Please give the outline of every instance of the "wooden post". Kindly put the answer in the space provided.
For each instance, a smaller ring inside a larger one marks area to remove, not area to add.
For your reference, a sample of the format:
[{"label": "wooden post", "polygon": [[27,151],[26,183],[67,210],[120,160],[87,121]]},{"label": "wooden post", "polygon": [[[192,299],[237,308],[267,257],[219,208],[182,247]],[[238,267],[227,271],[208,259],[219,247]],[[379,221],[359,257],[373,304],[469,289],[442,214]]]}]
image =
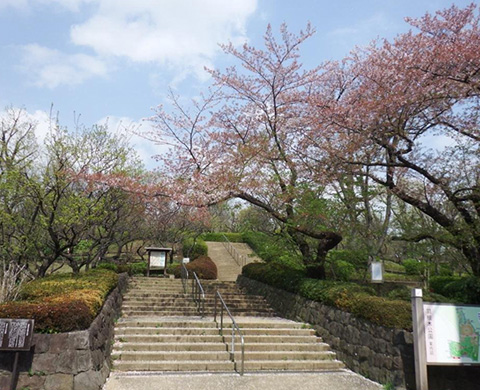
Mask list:
[{"label": "wooden post", "polygon": [[422,289],[412,289],[411,295],[412,305],[413,332],[414,342],[415,371],[416,385],[416,390],[428,390],[428,381],[427,370],[426,353],[425,330],[425,325],[423,309]]}]

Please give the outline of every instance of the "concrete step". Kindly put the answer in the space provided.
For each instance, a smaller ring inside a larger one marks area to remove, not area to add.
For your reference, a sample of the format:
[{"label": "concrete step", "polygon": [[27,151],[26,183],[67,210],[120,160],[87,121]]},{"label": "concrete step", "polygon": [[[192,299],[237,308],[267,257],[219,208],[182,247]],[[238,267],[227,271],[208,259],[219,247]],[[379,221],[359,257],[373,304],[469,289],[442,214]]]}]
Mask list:
[{"label": "concrete step", "polygon": [[245,345],[245,351],[267,351],[271,352],[278,351],[314,351],[316,352],[329,351],[330,349],[329,345],[321,342],[317,343],[295,343],[286,342],[282,343],[275,343],[277,344],[269,343],[249,343]]},{"label": "concrete step", "polygon": [[230,361],[230,354],[224,350],[225,351],[123,351],[119,353],[112,354],[112,359],[116,361],[178,361],[176,362],[185,361]]},{"label": "concrete step", "polygon": [[155,328],[162,327],[168,327],[177,328],[181,327],[186,328],[190,327],[197,328],[216,328],[216,324],[212,321],[182,321],[172,320],[166,321],[158,320],[160,321],[150,320],[141,321],[131,320],[122,320],[116,323],[115,329],[118,329],[126,327],[151,327]]},{"label": "concrete step", "polygon": [[117,371],[163,371],[168,372],[173,371],[177,372],[179,371],[183,372],[188,371],[217,372],[232,372],[234,369],[234,363],[230,361],[150,361],[131,361],[121,360],[119,361],[114,361],[113,365],[113,369]]},{"label": "concrete step", "polygon": [[[329,351],[261,351],[245,351],[245,357],[246,361],[279,361],[277,360],[287,361],[310,360],[310,361],[323,360],[335,360],[336,356],[335,352]],[[235,360],[238,361],[241,359],[241,352],[237,350],[235,353]]]},{"label": "concrete step", "polygon": [[171,335],[138,335],[122,334],[120,333],[115,335],[115,341],[122,343],[169,343],[167,344],[176,343],[215,343],[215,342],[224,344],[222,338],[218,335]]},{"label": "concrete step", "polygon": [[190,327],[186,328],[180,327],[176,328],[158,327],[124,327],[117,329],[115,333],[119,335],[130,335],[134,334],[139,335],[219,335],[218,329],[214,328],[201,328],[203,327],[196,328]]},{"label": "concrete step", "polygon": [[222,342],[210,343],[212,342],[195,342],[187,343],[189,342],[177,343],[139,343],[126,342],[122,343],[116,343],[114,348],[116,352],[125,351],[225,351],[227,346]]},{"label": "concrete step", "polygon": [[245,371],[311,371],[334,370],[339,370],[345,367],[342,362],[335,360],[302,360],[296,361],[288,360],[284,361],[262,360],[249,360],[245,362]]}]

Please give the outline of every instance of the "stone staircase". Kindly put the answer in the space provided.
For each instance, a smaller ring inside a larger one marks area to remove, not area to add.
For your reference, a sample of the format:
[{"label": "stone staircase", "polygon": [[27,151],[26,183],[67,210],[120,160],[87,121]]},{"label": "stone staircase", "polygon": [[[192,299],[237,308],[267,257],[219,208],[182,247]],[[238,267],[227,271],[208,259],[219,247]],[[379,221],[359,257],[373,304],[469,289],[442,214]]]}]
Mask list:
[{"label": "stone staircase", "polygon": [[[266,303],[262,297],[245,295],[233,282],[202,281],[206,294],[205,317],[201,317],[189,294],[184,293],[181,281],[162,278],[133,278],[129,289],[124,298],[122,318],[116,323],[114,350],[112,354],[113,369],[119,371],[185,371],[230,372],[239,368],[231,360],[231,322],[227,315],[224,321],[223,337],[213,319],[213,311],[215,290],[219,290],[243,333],[245,344],[245,371],[263,371],[268,370],[301,371],[337,370],[343,368],[343,364],[335,359],[335,355],[314,333],[307,325],[275,317],[273,311]],[[240,362],[240,344],[237,336],[235,347],[235,361]]]}]

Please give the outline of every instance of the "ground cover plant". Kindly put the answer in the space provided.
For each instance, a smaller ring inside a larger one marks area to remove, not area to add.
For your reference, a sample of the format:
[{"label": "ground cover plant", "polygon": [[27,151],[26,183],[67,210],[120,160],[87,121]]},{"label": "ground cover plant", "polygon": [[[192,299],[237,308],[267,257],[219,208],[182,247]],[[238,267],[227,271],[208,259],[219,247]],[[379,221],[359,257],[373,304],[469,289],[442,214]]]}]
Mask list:
[{"label": "ground cover plant", "polygon": [[7,318],[35,318],[35,331],[43,333],[55,333],[87,329],[100,310],[107,296],[116,286],[118,282],[118,276],[114,271],[103,269],[94,269],[78,275],[66,274],[56,274],[32,281],[23,286],[19,300],[0,305],[0,317]]}]

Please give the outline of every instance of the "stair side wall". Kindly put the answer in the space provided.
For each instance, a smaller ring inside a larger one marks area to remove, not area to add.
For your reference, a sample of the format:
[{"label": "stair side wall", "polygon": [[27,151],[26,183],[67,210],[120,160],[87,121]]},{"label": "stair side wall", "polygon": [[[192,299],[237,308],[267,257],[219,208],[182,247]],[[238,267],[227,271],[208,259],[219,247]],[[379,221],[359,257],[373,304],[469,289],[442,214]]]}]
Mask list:
[{"label": "stair side wall", "polygon": [[413,338],[411,333],[404,330],[385,328],[357,318],[351,314],[335,308],[304,298],[300,296],[239,275],[237,283],[249,293],[253,293],[264,296],[267,301],[278,314],[289,319],[311,324],[324,341],[330,345],[337,354],[337,358],[345,363],[352,370],[368,378],[381,383],[391,383],[398,387],[411,389],[415,389]]},{"label": "stair side wall", "polygon": [[[19,376],[17,384],[17,389],[27,388],[31,390],[97,390],[101,389],[110,372],[110,358],[114,333],[114,322],[120,315],[123,296],[128,284],[128,274],[121,274],[116,288],[110,293],[98,315],[87,330],[55,334],[34,334],[32,351],[28,352],[21,352],[19,362]],[[0,355],[0,390],[9,388],[14,353],[3,351]]]}]

